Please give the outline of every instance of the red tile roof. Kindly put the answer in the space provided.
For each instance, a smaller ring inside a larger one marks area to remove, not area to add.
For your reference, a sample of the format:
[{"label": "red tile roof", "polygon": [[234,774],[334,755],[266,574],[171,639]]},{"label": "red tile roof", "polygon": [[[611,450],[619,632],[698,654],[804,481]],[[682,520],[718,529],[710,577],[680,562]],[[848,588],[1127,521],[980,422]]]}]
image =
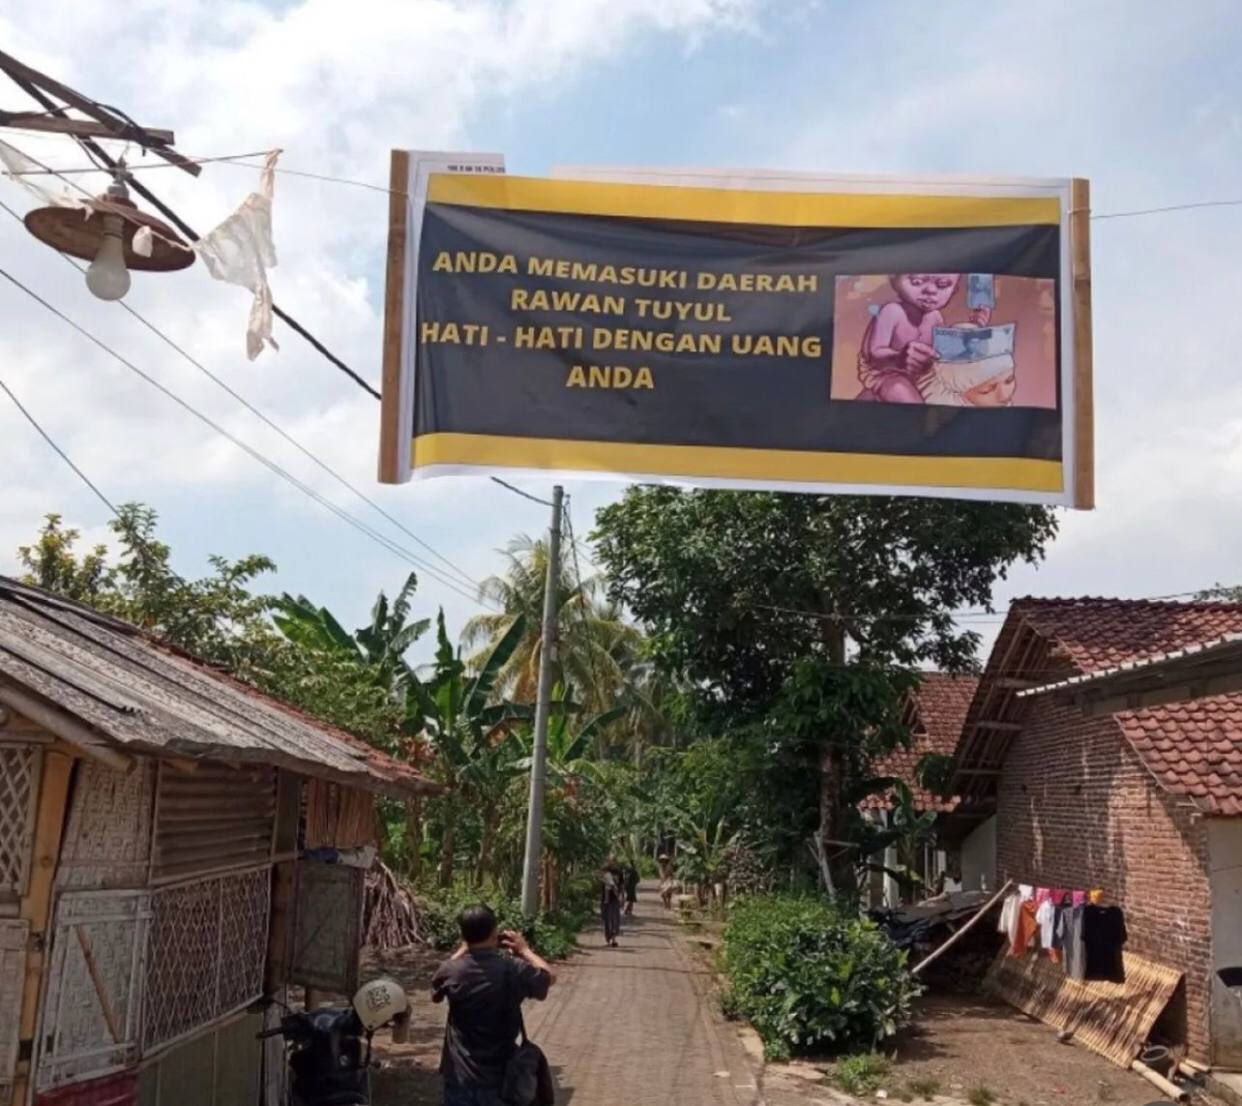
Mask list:
[{"label": "red tile roof", "polygon": [[[1022,599],[1010,611],[1042,636],[1058,644],[1068,660],[1082,673],[1096,672],[1126,662],[1209,642],[1242,630],[1242,603],[1183,603],[1089,598],[1074,600]],[[1115,717],[1125,737],[1159,785],[1174,794],[1187,797],[1207,813],[1242,816],[1242,692],[1119,713]]]},{"label": "red tile roof", "polygon": [[1065,649],[1068,659],[1085,674],[1124,663],[1219,639],[1226,634],[1242,631],[1242,603],[1191,603],[1093,598],[1075,599],[1024,599],[1016,601],[1011,611],[1020,615],[1042,636],[1059,642]]},{"label": "red tile roof", "polygon": [[[872,776],[899,778],[911,788],[916,808],[921,811],[950,811],[958,801],[954,798],[944,799],[919,786],[916,771],[919,761],[927,754],[952,755],[959,739],[965,717],[978,685],[978,677],[967,675],[956,676],[937,672],[921,673],[920,686],[911,695],[916,724],[910,747],[896,749],[871,763]],[[860,803],[861,809],[890,809],[893,804],[888,794],[872,794]]]}]

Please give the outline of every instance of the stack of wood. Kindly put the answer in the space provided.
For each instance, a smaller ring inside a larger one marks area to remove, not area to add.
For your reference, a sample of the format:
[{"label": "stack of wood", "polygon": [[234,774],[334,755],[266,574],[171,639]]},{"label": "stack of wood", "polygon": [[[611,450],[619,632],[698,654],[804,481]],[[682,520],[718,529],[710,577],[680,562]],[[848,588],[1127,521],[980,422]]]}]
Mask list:
[{"label": "stack of wood", "polygon": [[386,951],[426,942],[425,931],[416,901],[410,891],[382,861],[377,860],[367,872],[363,918],[364,943],[375,950]]},{"label": "stack of wood", "polygon": [[[974,994],[980,990],[985,975],[1005,941],[989,918],[965,936],[923,971],[919,977],[932,992]],[[952,932],[940,931],[921,953],[927,956],[951,936]]]}]

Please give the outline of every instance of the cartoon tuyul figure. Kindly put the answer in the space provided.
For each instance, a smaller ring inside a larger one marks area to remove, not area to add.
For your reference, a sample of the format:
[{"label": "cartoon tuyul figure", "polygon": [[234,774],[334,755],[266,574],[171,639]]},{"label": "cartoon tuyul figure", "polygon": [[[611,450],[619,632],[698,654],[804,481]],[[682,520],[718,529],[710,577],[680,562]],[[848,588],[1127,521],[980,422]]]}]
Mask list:
[{"label": "cartoon tuyul figure", "polygon": [[[919,387],[938,359],[933,344],[933,329],[946,325],[942,313],[957,289],[961,278],[961,273],[905,273],[890,276],[890,284],[898,299],[882,305],[864,333],[859,352],[858,371],[863,390],[857,398],[892,403],[923,403],[925,398]],[[990,320],[990,307],[980,305],[969,312],[969,323],[977,326],[986,326]]]}]

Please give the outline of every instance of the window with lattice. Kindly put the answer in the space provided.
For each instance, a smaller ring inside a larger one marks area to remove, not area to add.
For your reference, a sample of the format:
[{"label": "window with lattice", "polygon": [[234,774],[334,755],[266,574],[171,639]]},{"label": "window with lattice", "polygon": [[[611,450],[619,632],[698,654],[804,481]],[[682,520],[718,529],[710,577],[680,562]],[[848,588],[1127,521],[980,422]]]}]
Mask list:
[{"label": "window with lattice", "polygon": [[0,901],[15,900],[25,893],[30,866],[35,812],[41,763],[41,749],[36,745],[0,743]]},{"label": "window with lattice", "polygon": [[143,1050],[181,1037],[251,1002],[262,994],[269,919],[270,865],[258,869],[159,889],[152,894],[152,910],[147,949]]}]

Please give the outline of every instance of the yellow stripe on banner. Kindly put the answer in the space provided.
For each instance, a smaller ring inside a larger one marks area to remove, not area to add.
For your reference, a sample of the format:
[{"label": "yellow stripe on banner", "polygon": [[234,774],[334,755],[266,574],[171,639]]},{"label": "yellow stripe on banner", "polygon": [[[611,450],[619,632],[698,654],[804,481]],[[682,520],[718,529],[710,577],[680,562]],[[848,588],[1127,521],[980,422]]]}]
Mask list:
[{"label": "yellow stripe on banner", "polygon": [[443,464],[584,471],[770,481],[950,488],[991,488],[1054,493],[1064,490],[1063,467],[1060,461],[1012,458],[923,457],[700,446],[661,445],[495,436],[436,432],[414,438],[412,456],[414,469]]},{"label": "yellow stripe on banner", "polygon": [[431,174],[428,187],[428,202],[518,211],[804,227],[897,228],[1059,225],[1062,207],[1057,197],[1012,197],[759,191],[451,174]]}]

